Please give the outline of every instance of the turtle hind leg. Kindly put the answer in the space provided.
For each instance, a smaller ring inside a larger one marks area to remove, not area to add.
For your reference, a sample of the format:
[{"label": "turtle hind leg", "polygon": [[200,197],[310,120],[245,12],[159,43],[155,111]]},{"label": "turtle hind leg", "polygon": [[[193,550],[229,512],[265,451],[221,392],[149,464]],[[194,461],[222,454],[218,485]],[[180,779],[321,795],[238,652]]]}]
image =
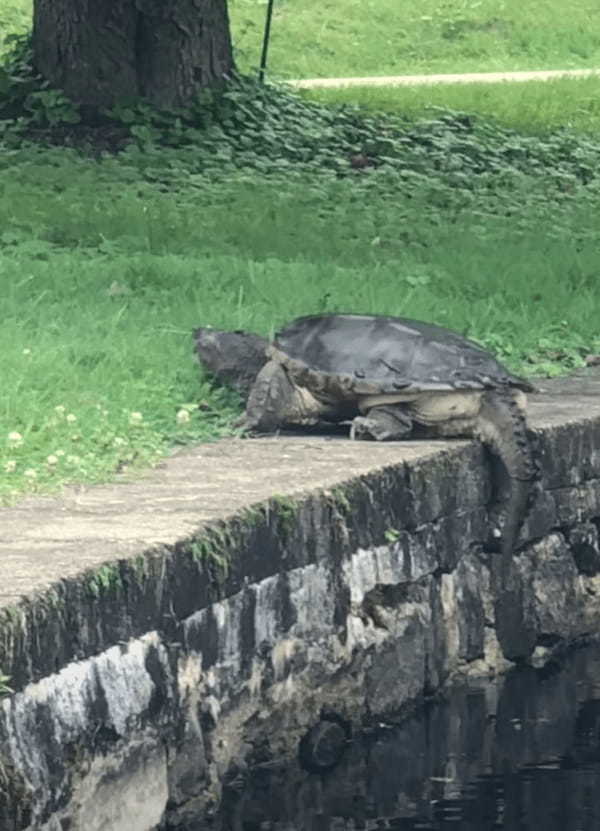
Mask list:
[{"label": "turtle hind leg", "polygon": [[239,426],[248,432],[266,433],[273,432],[284,426],[313,425],[326,416],[324,407],[305,389],[294,384],[285,369],[279,362],[269,361],[260,371],[252,387],[247,403],[245,414]]},{"label": "turtle hind leg", "polygon": [[372,408],[365,416],[358,416],[353,419],[350,434],[351,439],[366,439],[371,438],[377,441],[390,441],[404,439],[412,432],[413,422],[409,415],[403,407],[393,406],[380,406]]}]

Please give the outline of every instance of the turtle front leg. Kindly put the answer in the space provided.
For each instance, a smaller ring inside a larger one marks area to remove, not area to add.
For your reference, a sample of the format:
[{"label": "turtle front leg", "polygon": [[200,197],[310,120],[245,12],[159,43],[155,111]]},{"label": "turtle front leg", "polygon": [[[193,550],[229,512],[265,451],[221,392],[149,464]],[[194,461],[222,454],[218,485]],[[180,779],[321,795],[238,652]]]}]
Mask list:
[{"label": "turtle front leg", "polygon": [[372,438],[377,441],[391,441],[406,438],[411,432],[413,428],[413,422],[406,410],[400,406],[380,406],[372,408],[365,416],[356,416],[351,423],[350,436],[351,440]]},{"label": "turtle front leg", "polygon": [[326,408],[305,389],[293,383],[284,368],[278,361],[270,360],[259,372],[249,395],[244,417],[238,425],[250,432],[266,433],[273,432],[284,426],[314,425],[326,416]]}]

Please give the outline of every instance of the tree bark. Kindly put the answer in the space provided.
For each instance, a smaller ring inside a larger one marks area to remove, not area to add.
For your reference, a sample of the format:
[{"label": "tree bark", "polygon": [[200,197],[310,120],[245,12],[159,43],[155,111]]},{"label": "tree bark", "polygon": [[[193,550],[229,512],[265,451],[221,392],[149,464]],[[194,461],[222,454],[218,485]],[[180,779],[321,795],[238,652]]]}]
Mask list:
[{"label": "tree bark", "polygon": [[118,103],[142,97],[158,107],[166,109],[186,105],[200,89],[221,85],[234,68],[226,0],[34,0],[33,43],[35,69],[54,87],[60,89],[86,113],[95,114]]}]

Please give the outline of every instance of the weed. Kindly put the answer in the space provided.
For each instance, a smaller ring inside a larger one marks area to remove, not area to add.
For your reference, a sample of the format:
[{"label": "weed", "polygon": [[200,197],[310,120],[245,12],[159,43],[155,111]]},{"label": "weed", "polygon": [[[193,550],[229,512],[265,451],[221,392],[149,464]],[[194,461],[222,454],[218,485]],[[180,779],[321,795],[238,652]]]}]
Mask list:
[{"label": "weed", "polygon": [[121,578],[119,564],[105,564],[95,571],[87,580],[87,589],[94,598],[98,598],[102,595],[113,591],[121,585]]},{"label": "weed", "polygon": [[132,563],[134,573],[136,577],[140,582],[144,581],[148,574],[148,561],[146,556],[142,555],[137,555],[134,559]]},{"label": "weed", "polygon": [[329,499],[333,507],[334,507],[342,514],[347,515],[351,513],[352,508],[345,489],[341,486],[332,488],[329,494]]},{"label": "weed", "polygon": [[[28,33],[20,35],[13,35],[9,42],[9,48],[0,69],[0,119],[17,119],[29,125],[77,124],[80,120],[78,108],[69,101],[62,92],[50,88],[48,82],[34,72],[30,41],[30,37]],[[0,120],[0,126],[8,127],[7,121]]]},{"label": "weed", "polygon": [[255,527],[264,523],[266,519],[267,511],[268,510],[264,504],[257,505],[253,505],[243,509],[240,516],[240,520],[243,526]]},{"label": "weed", "polygon": [[228,576],[230,568],[233,543],[228,529],[224,526],[212,526],[204,530],[202,537],[194,539],[189,543],[189,549],[193,559],[206,566],[216,566],[221,578],[224,579]]},{"label": "weed", "polygon": [[297,501],[293,498],[275,494],[269,500],[268,509],[273,511],[277,519],[279,530],[283,538],[287,539],[296,525],[299,505]]},{"label": "weed", "polygon": [[10,680],[10,676],[4,675],[0,669],[0,697],[6,696],[11,694],[15,691],[7,684]]},{"label": "weed", "polygon": [[8,619],[13,625],[20,623],[23,619],[23,609],[17,606],[10,605],[6,606],[2,609],[2,615]]},{"label": "weed", "polygon": [[0,56],[11,49],[15,39],[20,37],[26,34],[30,31],[32,23],[32,4],[27,0],[3,0],[0,10]]}]

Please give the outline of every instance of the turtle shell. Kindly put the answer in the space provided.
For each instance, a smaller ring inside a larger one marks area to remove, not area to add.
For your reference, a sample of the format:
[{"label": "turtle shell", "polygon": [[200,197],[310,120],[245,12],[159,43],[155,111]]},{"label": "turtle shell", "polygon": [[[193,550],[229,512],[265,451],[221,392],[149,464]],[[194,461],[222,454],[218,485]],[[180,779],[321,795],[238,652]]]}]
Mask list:
[{"label": "turtle shell", "polygon": [[269,350],[271,357],[282,362],[296,381],[317,393],[345,397],[375,394],[388,394],[485,389],[509,386],[528,391],[535,389],[527,381],[512,374],[490,353],[477,344],[455,332],[433,324],[398,317],[346,314],[328,314],[302,317],[291,322],[278,332]]}]

